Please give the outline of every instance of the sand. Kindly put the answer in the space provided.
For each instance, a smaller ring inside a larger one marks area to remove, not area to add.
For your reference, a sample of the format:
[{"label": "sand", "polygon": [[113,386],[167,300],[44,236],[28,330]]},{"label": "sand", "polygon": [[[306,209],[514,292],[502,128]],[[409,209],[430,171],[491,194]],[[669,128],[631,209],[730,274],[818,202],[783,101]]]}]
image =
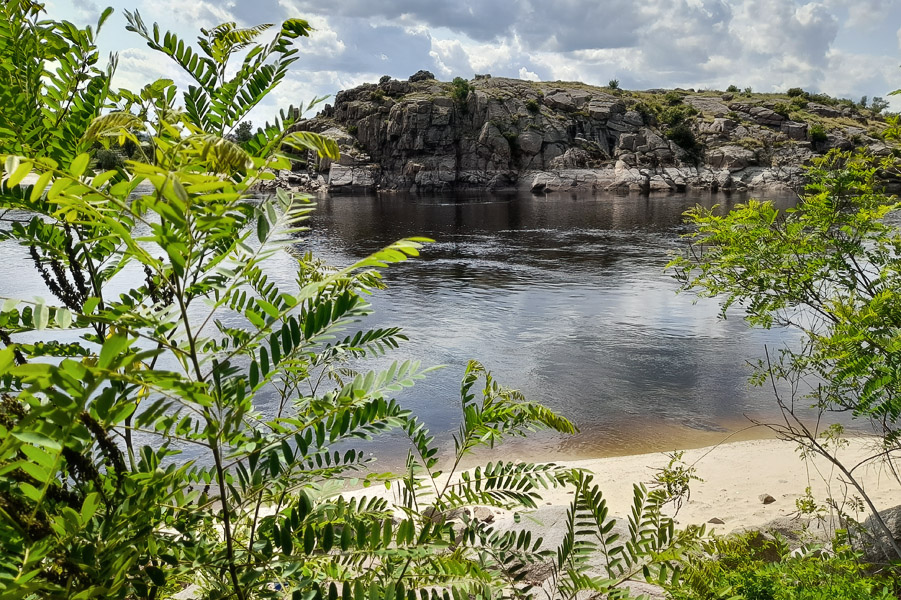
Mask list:
[{"label": "sand", "polygon": [[[695,473],[703,481],[692,481],[690,497],[675,516],[678,525],[703,524],[717,518],[722,524],[708,525],[720,533],[760,526],[775,518],[797,515],[796,500],[804,496],[807,486],[817,501],[823,503],[831,497],[853,514],[847,501],[858,493],[846,483],[840,472],[821,456],[802,461],[797,444],[775,439],[735,442],[684,451],[683,461],[696,469]],[[595,480],[604,492],[612,515],[626,516],[630,509],[634,483],[651,483],[657,470],[667,465],[669,458],[664,452],[570,461],[556,461],[556,464],[586,469],[596,474]],[[876,464],[856,470],[855,475],[879,510],[901,504],[901,485],[883,464]],[[551,532],[565,515],[565,510],[572,498],[572,490],[559,488],[544,491],[541,506],[533,515],[540,529]],[[839,456],[850,467],[873,453],[877,438],[851,438],[847,447],[841,449]],[[508,520],[512,526],[512,514],[494,509],[497,524],[503,528]],[[370,488],[356,491],[352,495],[384,495],[391,497],[394,493]],[[761,495],[770,495],[775,501],[764,504]],[[862,521],[869,513],[858,514]]]},{"label": "sand", "polygon": [[[797,514],[796,500],[802,497],[809,485],[813,497],[822,503],[830,497],[841,503],[843,499],[849,499],[858,492],[844,483],[845,479],[827,460],[818,456],[806,461],[802,459],[796,444],[781,440],[769,439],[737,442],[684,451],[683,461],[696,469],[696,475],[704,481],[692,481],[690,499],[685,502],[677,515],[679,525],[706,523],[715,518],[725,522],[714,526],[718,532],[726,533],[741,528],[759,526],[775,518]],[[659,453],[570,462],[570,466],[585,468],[593,472],[605,493],[613,514],[625,515],[631,503],[632,493],[630,482],[651,482],[656,471],[670,462],[666,454]],[[901,504],[901,485],[882,463],[860,468],[854,474],[879,510]],[[838,456],[848,466],[854,465],[874,453],[875,438],[851,438],[847,447],[841,449]],[[568,503],[566,492],[555,492],[544,500],[553,504]],[[776,500],[765,505],[759,497],[765,493]]]}]

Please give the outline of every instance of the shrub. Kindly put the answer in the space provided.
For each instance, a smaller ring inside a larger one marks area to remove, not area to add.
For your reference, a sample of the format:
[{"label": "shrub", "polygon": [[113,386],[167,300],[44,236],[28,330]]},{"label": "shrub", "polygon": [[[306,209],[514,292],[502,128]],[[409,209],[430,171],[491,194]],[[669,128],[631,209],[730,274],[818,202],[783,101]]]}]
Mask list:
[{"label": "shrub", "polygon": [[848,549],[840,549],[837,554],[809,552],[794,556],[790,555],[786,546],[776,541],[766,539],[755,531],[744,535],[716,539],[703,545],[706,556],[694,556],[687,561],[682,576],[676,584],[668,586],[673,600],[705,600],[709,598],[739,597],[748,600],[866,600],[874,599],[893,600],[899,584],[889,574],[869,575]]},{"label": "shrub", "polygon": [[357,135],[358,131],[358,127],[356,124],[352,124],[347,126],[347,130],[350,135],[355,136]]},{"label": "shrub", "polygon": [[739,93],[740,91],[739,87],[735,85],[729,85],[726,91],[730,93]]},{"label": "shrub", "polygon": [[789,119],[790,110],[791,110],[789,105],[785,103],[779,102],[774,105],[773,111],[782,116]]},{"label": "shrub", "polygon": [[385,100],[385,92],[381,89],[375,89],[370,95],[370,100],[378,104],[382,104]]},{"label": "shrub", "polygon": [[684,150],[692,157],[696,159],[700,157],[702,148],[690,126],[683,122],[667,129],[666,134],[667,138]]},{"label": "shrub", "polygon": [[808,101],[805,96],[796,96],[791,99],[790,105],[793,109],[798,110],[802,110],[808,106]]},{"label": "shrub", "polygon": [[662,123],[672,126],[682,123],[691,117],[695,116],[699,113],[693,106],[682,104],[674,106],[668,106],[661,111],[659,119]]},{"label": "shrub", "polygon": [[749,86],[743,89],[743,95],[747,97],[751,97],[753,92],[751,87]]},{"label": "shrub", "polygon": [[529,112],[538,113],[540,110],[540,105],[537,99],[531,98],[525,101],[525,106]]},{"label": "shrub", "polygon": [[618,90],[620,87],[620,83],[618,79],[610,79],[608,83],[608,88],[615,90]]},{"label": "shrub", "polygon": [[124,161],[121,155],[112,149],[101,148],[96,151],[95,157],[98,167],[105,171],[120,168],[124,165]]},{"label": "shrub", "polygon": [[670,106],[674,106],[683,103],[683,95],[676,91],[668,91],[664,96],[664,102]]},{"label": "shrub", "polygon": [[813,144],[818,145],[824,143],[828,140],[828,136],[826,131],[823,125],[819,124],[814,124],[809,127],[808,134],[810,140]]},{"label": "shrub", "polygon": [[451,95],[452,98],[459,102],[464,102],[468,96],[471,89],[471,87],[468,81],[460,77],[455,77],[452,82]]},{"label": "shrub", "polygon": [[815,94],[808,94],[807,97],[808,100],[827,105],[832,106],[836,106],[839,102],[837,99],[827,94],[821,93]]},{"label": "shrub", "polygon": [[788,89],[786,93],[788,96],[793,98],[797,97],[801,97],[805,98],[810,95],[800,87],[794,87]]},{"label": "shrub", "polygon": [[877,96],[873,98],[871,103],[870,108],[875,115],[879,114],[889,106],[889,103],[882,98]]}]

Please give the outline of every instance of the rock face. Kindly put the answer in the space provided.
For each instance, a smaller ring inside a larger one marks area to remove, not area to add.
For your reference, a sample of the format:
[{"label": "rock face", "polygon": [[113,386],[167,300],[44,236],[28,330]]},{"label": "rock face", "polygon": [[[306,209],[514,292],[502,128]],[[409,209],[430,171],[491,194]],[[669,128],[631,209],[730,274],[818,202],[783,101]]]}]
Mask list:
[{"label": "rock face", "polygon": [[[310,120],[299,123],[298,128],[322,133],[337,140],[343,156],[338,162],[317,161],[309,180],[328,190],[394,190],[420,192],[459,189],[527,189],[537,193],[576,189],[652,192],[678,192],[693,188],[731,190],[765,187],[798,187],[803,183],[801,167],[816,154],[808,138],[808,123],[790,120],[766,106],[743,99],[734,103],[717,93],[679,93],[678,108],[691,113],[679,131],[657,120],[667,120],[665,102],[650,111],[646,92],[640,95],[577,84],[531,82],[481,75],[468,83],[468,90],[435,80],[433,74],[422,70],[403,82],[383,77],[378,84],[367,84],[336,94],[335,103]],[[849,143],[841,131],[832,131],[820,151]],[[861,132],[853,134],[865,144],[875,145],[882,142]]]}]

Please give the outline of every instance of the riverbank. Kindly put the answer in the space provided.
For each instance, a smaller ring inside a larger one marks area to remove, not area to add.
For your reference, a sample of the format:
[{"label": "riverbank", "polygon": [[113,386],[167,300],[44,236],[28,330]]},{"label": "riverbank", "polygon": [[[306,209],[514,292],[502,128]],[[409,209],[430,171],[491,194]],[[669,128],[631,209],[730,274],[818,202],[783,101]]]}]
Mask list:
[{"label": "riverbank", "polygon": [[[858,493],[844,484],[839,472],[821,456],[802,461],[796,444],[776,439],[764,439],[734,442],[683,451],[683,462],[695,468],[695,474],[702,480],[691,482],[691,495],[683,504],[675,519],[679,526],[707,524],[719,533],[728,533],[739,529],[759,527],[777,518],[797,516],[796,500],[804,497],[808,486],[813,497],[823,505],[830,496],[840,504],[850,501]],[[623,517],[630,512],[634,483],[650,485],[656,472],[667,465],[669,458],[665,452],[581,460],[559,461],[555,464],[590,470],[603,491],[612,515]],[[572,490],[560,488],[544,491],[541,505],[531,516],[529,527],[540,530],[550,545],[562,534],[562,521],[572,497]],[[855,474],[879,510],[901,504],[901,487],[884,465],[861,467]],[[850,467],[876,452],[877,438],[850,438],[848,445],[839,452],[839,458]],[[511,512],[492,509],[490,519],[500,528],[519,528]],[[368,489],[351,493],[357,496],[383,495],[391,499],[398,488],[392,486],[392,491]],[[863,521],[868,514],[860,514],[858,518]],[[844,509],[854,515],[849,505]]]}]

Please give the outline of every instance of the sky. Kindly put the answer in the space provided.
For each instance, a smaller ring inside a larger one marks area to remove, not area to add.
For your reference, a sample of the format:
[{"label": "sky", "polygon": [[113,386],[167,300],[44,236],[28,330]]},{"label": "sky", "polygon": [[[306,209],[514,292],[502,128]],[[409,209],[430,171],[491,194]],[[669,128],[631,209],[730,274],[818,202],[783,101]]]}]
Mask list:
[{"label": "sky", "polygon": [[99,36],[101,51],[119,53],[116,86],[135,88],[163,76],[185,86],[188,81],[171,61],[149,49],[136,34],[125,31],[124,9],[138,9],[147,24],[154,22],[192,42],[201,28],[232,20],[243,26],[278,22],[290,17],[306,18],[316,30],[299,44],[299,58],[285,82],[250,117],[259,122],[276,113],[278,107],[304,104],[316,96],[329,95],[387,75],[403,80],[420,69],[431,70],[439,79],[470,78],[477,73],[537,80],[580,81],[601,86],[616,78],[624,89],[672,88],[724,89],[732,84],[762,92],[778,92],[793,87],[859,100],[863,95],[889,99],[893,110],[901,110],[901,97],[888,98],[888,92],[901,87],[901,0],[563,0],[340,0],[333,3],[309,0],[135,0],[108,2],[88,0],[51,0],[46,3],[48,16],[83,24],[94,23],[105,5],[116,9]]}]

